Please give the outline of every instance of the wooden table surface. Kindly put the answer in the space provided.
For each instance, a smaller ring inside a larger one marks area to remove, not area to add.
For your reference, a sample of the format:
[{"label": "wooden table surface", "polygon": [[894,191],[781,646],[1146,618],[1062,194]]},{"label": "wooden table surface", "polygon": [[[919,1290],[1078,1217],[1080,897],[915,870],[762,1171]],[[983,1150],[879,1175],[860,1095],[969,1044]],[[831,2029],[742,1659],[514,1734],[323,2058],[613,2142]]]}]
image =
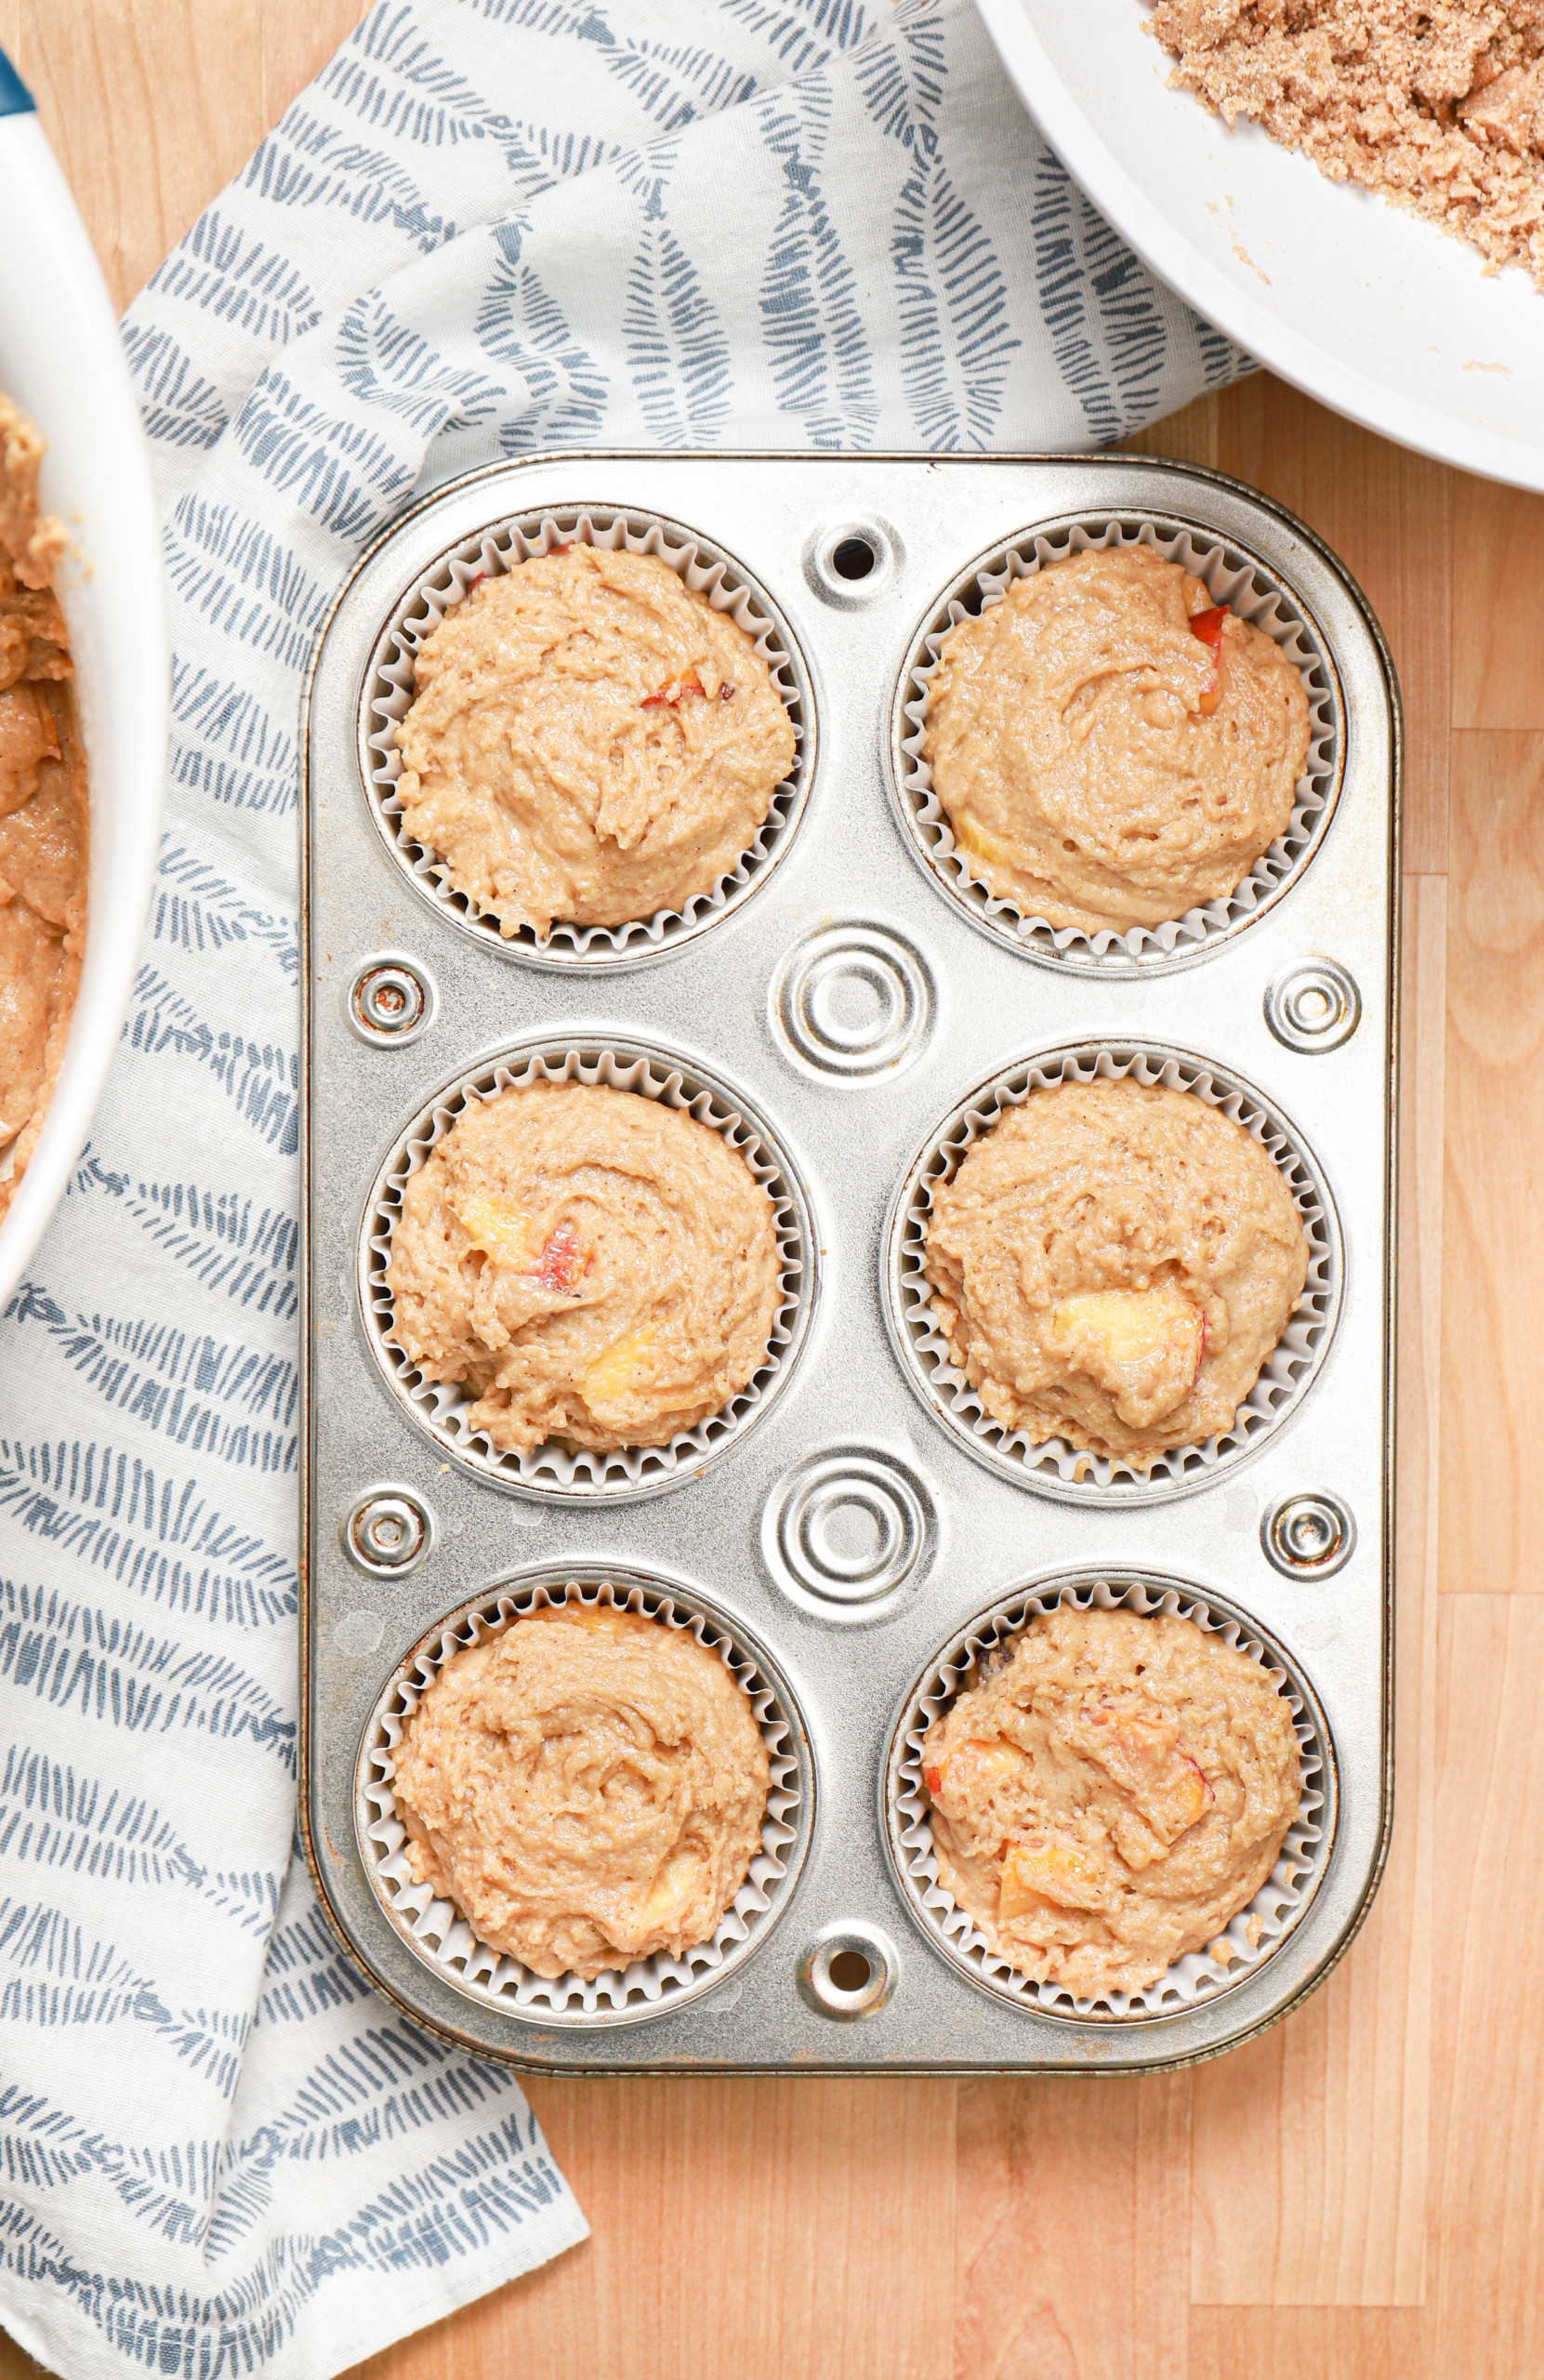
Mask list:
[{"label": "wooden table surface", "polygon": [[[1408,729],[1401,1268],[1398,1811],[1388,1878],[1349,1960],[1302,2010],[1252,2046],[1188,2073],[1145,2081],[533,2082],[529,2096],[594,2228],[591,2242],[361,2368],[386,2380],[1538,2380],[1544,2360],[1544,2096],[1533,2024],[1544,2018],[1530,1891],[1511,1869],[1544,1801],[1544,1469],[1537,1458],[1544,1415],[1544,501],[1446,470],[1366,435],[1264,376],[1194,405],[1135,443],[1236,474],[1300,512],[1346,559],[1385,625],[1402,677]],[[357,0],[0,0],[0,39],[33,88],[120,301],[128,298],[362,13]],[[33,2368],[0,2337],[0,2380]]]}]

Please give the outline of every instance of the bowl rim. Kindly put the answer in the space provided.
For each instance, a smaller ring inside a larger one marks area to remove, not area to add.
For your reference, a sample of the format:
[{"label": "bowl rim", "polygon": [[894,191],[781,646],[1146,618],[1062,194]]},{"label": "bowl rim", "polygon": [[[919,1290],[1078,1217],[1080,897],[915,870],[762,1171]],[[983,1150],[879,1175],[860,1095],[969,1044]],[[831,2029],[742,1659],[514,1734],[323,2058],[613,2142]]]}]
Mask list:
[{"label": "bowl rim", "polygon": [[[1160,279],[1272,372],[1370,431],[1456,469],[1544,492],[1544,443],[1498,433],[1404,392],[1333,356],[1217,269],[1148,196],[1075,98],[1036,28],[1035,12],[1046,0],[974,0],[980,16],[1026,111],[1090,202]],[[1138,0],[1131,0],[1131,37],[1144,40]]]},{"label": "bowl rim", "polygon": [[113,309],[83,222],[34,113],[0,115],[0,198],[12,233],[0,288],[0,384],[46,441],[39,491],[46,509],[63,517],[75,549],[59,591],[70,631],[89,776],[90,840],[87,919],[81,977],[66,1048],[38,1141],[0,1227],[0,1316],[33,1261],[86,1143],[132,995],[159,849],[169,722],[170,647],[161,536],[145,434]]}]

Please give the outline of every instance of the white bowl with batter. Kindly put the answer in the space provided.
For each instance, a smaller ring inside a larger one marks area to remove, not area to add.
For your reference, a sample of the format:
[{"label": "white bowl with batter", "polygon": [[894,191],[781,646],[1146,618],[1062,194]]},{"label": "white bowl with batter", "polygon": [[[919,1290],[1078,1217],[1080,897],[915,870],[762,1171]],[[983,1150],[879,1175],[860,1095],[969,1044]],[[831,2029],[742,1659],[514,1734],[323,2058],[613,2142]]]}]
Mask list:
[{"label": "white bowl with batter", "polygon": [[160,536],[139,413],[109,295],[64,178],[0,53],[0,215],[7,231],[0,256],[0,385],[47,441],[39,490],[44,509],[62,519],[73,547],[59,575],[90,776],[90,848],[87,924],[82,977],[65,1056],[39,1140],[0,1228],[0,1314],[30,1264],[87,1136],[132,991],[158,848],[168,729],[169,651]]},{"label": "white bowl with batter", "polygon": [[1273,371],[1370,430],[1463,469],[1544,490],[1544,296],[1516,269],[1486,278],[1479,254],[1451,236],[1352,185],[1330,183],[1311,163],[1241,119],[1233,132],[1187,91],[1167,87],[1174,60],[1143,28],[1143,0],[976,0],[979,11],[1025,105],[1077,184],[1156,274]]}]

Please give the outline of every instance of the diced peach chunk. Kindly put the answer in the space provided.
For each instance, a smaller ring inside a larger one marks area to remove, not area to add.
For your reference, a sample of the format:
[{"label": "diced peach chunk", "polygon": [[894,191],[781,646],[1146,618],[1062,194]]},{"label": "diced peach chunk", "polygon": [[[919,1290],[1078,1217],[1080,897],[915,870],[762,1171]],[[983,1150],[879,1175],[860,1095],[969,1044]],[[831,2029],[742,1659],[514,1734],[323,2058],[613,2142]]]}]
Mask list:
[{"label": "diced peach chunk", "polygon": [[1206,1321],[1202,1311],[1181,1290],[1168,1285],[1148,1289],[1093,1292],[1063,1299],[1054,1310],[1053,1325],[1059,1335],[1078,1334],[1099,1342],[1112,1366],[1128,1365],[1171,1346],[1181,1346],[1198,1372],[1204,1344]]},{"label": "diced peach chunk", "polygon": [[957,823],[954,829],[957,845],[974,860],[1001,867],[1011,866],[1015,856],[1013,848],[967,814]]},{"label": "diced peach chunk", "polygon": [[696,669],[693,666],[680,676],[642,699],[641,707],[676,707],[681,700],[693,697],[702,698],[706,695]]},{"label": "diced peach chunk", "polygon": [[1172,1844],[1212,1805],[1215,1796],[1200,1766],[1179,1747],[1179,1730],[1170,1723],[1111,1710],[1098,1710],[1089,1714],[1087,1747],[1089,1755],[1121,1791],[1128,1793],[1149,1826],[1166,1845]]},{"label": "diced peach chunk", "polygon": [[1213,656],[1210,682],[1200,697],[1197,710],[1205,717],[1215,716],[1221,699],[1221,657],[1223,628],[1230,615],[1225,607],[1207,607],[1191,615],[1189,624],[1192,631],[1208,649]]},{"label": "diced peach chunk", "polygon": [[999,1888],[999,1917],[1005,1921],[1043,1911],[1090,1911],[1102,1908],[1109,1897],[1109,1881],[1099,1860],[1075,1840],[1049,1831],[1029,1836],[1009,1846],[1004,1858]]},{"label": "diced peach chunk", "polygon": [[1011,1746],[1000,1741],[969,1740],[956,1747],[940,1765],[926,1766],[923,1776],[931,1798],[952,1800],[958,1805],[975,1797],[989,1797],[995,1786],[1021,1765],[1021,1756]]},{"label": "diced peach chunk", "polygon": [[563,1222],[558,1225],[544,1244],[533,1273],[542,1287],[553,1291],[573,1294],[576,1292],[590,1262],[590,1254],[584,1250],[571,1226]]},{"label": "diced peach chunk", "polygon": [[635,1377],[640,1361],[654,1339],[653,1329],[645,1327],[616,1342],[587,1368],[582,1379],[583,1394],[591,1412],[598,1420],[606,1420]]},{"label": "diced peach chunk", "polygon": [[533,1256],[534,1225],[531,1217],[513,1202],[492,1194],[468,1190],[454,1200],[454,1210],[472,1246],[487,1256],[497,1268],[527,1276],[550,1293],[575,1293],[590,1261],[571,1225],[561,1222]]},{"label": "diced peach chunk", "polygon": [[651,1931],[665,1923],[685,1906],[697,1885],[701,1872],[700,1862],[690,1851],[677,1851],[666,1863],[654,1879],[640,1911],[640,1930]]},{"label": "diced peach chunk", "polygon": [[1061,1300],[1050,1314],[1050,1342],[1110,1395],[1119,1415],[1134,1426],[1145,1426],[1180,1406],[1194,1386],[1206,1353],[1207,1325],[1203,1310],[1175,1284],[1166,1283],[1146,1289],[1093,1291]]},{"label": "diced peach chunk", "polygon": [[529,1216],[513,1202],[492,1195],[469,1190],[461,1193],[453,1200],[454,1210],[472,1246],[490,1257],[496,1264],[518,1270],[525,1263],[529,1250],[531,1224]]}]

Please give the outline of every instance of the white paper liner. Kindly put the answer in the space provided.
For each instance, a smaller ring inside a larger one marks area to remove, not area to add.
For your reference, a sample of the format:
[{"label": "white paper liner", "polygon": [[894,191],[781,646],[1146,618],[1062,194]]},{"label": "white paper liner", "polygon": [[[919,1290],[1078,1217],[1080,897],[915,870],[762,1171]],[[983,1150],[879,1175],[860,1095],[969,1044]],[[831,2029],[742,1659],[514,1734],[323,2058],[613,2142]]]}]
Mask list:
[{"label": "white paper liner", "polygon": [[[485,942],[540,965],[634,964],[677,946],[736,908],[764,880],[788,842],[804,807],[815,738],[811,684],[790,628],[764,589],[738,562],[706,539],[661,516],[593,506],[548,510],[495,522],[441,557],[404,591],[381,633],[365,676],[360,720],[360,761],[372,814],[388,848],[414,884],[442,913]],[[733,868],[684,906],[610,928],[554,921],[548,937],[526,926],[512,932],[450,882],[446,862],[412,838],[395,790],[402,767],[395,729],[413,703],[416,651],[479,576],[497,575],[565,541],[657,556],[717,610],[727,612],[750,637],[789,713],[798,747],[792,773],[774,791],[763,826]]]},{"label": "white paper liner", "polygon": [[[570,2027],[633,2021],[666,2012],[717,1987],[763,1938],[788,1898],[807,1848],[812,1802],[808,1737],[789,1691],[762,1653],[750,1650],[728,1620],[679,1585],[625,1569],[587,1573],[563,1567],[517,1578],[451,1615],[402,1662],[389,1683],[365,1729],[356,1777],[356,1823],[364,1871],[397,1932],[414,1951],[461,1992],[513,2016]],[[721,1659],[751,1701],[769,1759],[772,1780],[761,1833],[761,1848],[711,1937],[678,1960],[661,1952],[587,1980],[571,1974],[547,1980],[481,1940],[455,1904],[413,1878],[405,1853],[407,1832],[393,1798],[394,1756],[405,1726],[436,1674],[456,1652],[495,1636],[526,1613],[572,1603],[643,1614],[667,1627],[687,1630]]]},{"label": "white paper liner", "polygon": [[[1301,1139],[1258,1091],[1219,1064],[1163,1046],[1091,1041],[1042,1052],[978,1086],[930,1137],[903,1181],[887,1229],[884,1283],[887,1327],[907,1379],[930,1413],[955,1432],[971,1455],[1030,1488],[1067,1500],[1120,1504],[1160,1501],[1213,1485],[1224,1473],[1249,1457],[1299,1404],[1324,1363],[1338,1318],[1343,1269],[1339,1221],[1324,1177]],[[1193,1092],[1243,1126],[1273,1158],[1291,1192],[1310,1252],[1305,1288],[1280,1340],[1226,1433],[1156,1456],[1149,1467],[1075,1448],[1059,1436],[1036,1443],[984,1415],[978,1394],[957,1365],[929,1302],[934,1293],[921,1270],[934,1192],[955,1175],[968,1149],[1036,1087],[1126,1078]]]},{"label": "white paper liner", "polygon": [[[1299,599],[1260,560],[1195,525],[1164,519],[1097,516],[1049,523],[1012,541],[962,573],[936,604],[910,647],[897,689],[892,734],[893,794],[904,832],[932,878],[978,924],[1033,959],[1104,972],[1155,972],[1188,963],[1242,930],[1275,903],[1309,865],[1333,813],[1342,774],[1344,738],[1339,686],[1326,641]],[[1144,545],[1201,578],[1215,602],[1269,635],[1299,669],[1310,707],[1311,743],[1287,826],[1226,898],[1191,909],[1176,919],[1124,931],[1057,927],[989,891],[957,845],[922,751],[928,687],[950,628],[1000,602],[1010,583],[1073,552]]]},{"label": "white paper liner", "polygon": [[[1106,2021],[1171,2016],[1234,1987],[1255,1972],[1300,1921],[1329,1864],[1336,1821],[1336,1771],[1326,1721],[1306,1678],[1267,1633],[1219,1599],[1185,1583],[1127,1572],[1063,1578],[1023,1590],[991,1608],[957,1635],[917,1680],[892,1735],[885,1785],[888,1850],[904,1898],[920,1927],[971,1979],[1004,1999],[1051,2016]],[[1211,1940],[1225,1939],[1234,1954],[1225,1965],[1207,1949],[1184,1955],[1142,1992],[1078,2001],[1063,1984],[1039,1983],[1011,1968],[940,1882],[920,1760],[925,1733],[958,1693],[994,1667],[993,1653],[1010,1645],[1031,1618],[1061,1605],[1183,1616],[1260,1662],[1284,1692],[1294,1716],[1302,1784],[1301,1806],[1266,1883]]]},{"label": "white paper liner", "polygon": [[[566,1500],[625,1497],[655,1492],[697,1475],[708,1460],[751,1427],[784,1384],[804,1334],[814,1292],[814,1241],[807,1192],[770,1128],[740,1092],[693,1063],[662,1047],[574,1037],[511,1047],[446,1084],[397,1138],[366,1202],[360,1240],[359,1284],[366,1333],[380,1368],[411,1418],[452,1459],[482,1478],[521,1492]],[[472,1104],[534,1082],[600,1084],[656,1099],[719,1131],[772,1197],[784,1295],[772,1326],[767,1359],[749,1383],[724,1408],[663,1446],[601,1450],[571,1448],[552,1440],[525,1452],[497,1448],[469,1422],[471,1399],[461,1385],[426,1381],[391,1337],[393,1302],[385,1279],[404,1184]]]}]

